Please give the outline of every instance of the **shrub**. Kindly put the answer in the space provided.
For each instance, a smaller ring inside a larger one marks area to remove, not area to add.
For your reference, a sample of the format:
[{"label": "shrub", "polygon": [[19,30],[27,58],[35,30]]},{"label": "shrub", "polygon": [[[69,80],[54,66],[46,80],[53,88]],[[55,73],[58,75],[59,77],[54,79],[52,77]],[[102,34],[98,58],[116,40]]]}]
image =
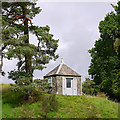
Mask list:
[{"label": "shrub", "polygon": [[27,101],[30,100],[32,103],[35,99],[35,101],[38,100],[40,95],[44,93],[45,93],[45,88],[46,90],[49,86],[48,83],[43,80],[37,79],[32,82],[30,82],[28,83],[29,80],[25,80],[28,79],[26,77],[22,77],[18,83],[13,86],[11,86],[11,90],[15,92],[18,92],[24,94],[23,99]]},{"label": "shrub", "polygon": [[91,95],[95,94],[96,96],[97,91],[95,91],[96,89],[94,87],[94,83],[95,85],[94,81],[93,81],[88,78],[86,78],[86,79],[82,84],[82,89],[83,93],[90,95]]},{"label": "shrub", "polygon": [[43,101],[42,102],[42,110],[45,115],[43,116],[46,118],[47,118],[47,114],[51,111],[53,112],[57,111],[58,107],[58,102],[55,94],[51,94],[50,96],[48,95],[45,96]]}]

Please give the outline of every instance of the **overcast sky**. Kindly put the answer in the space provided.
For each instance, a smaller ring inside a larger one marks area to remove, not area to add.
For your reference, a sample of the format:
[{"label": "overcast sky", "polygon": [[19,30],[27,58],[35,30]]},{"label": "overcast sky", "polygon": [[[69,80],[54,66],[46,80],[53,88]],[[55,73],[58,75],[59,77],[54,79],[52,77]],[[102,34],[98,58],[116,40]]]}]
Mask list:
[{"label": "overcast sky", "polygon": [[[51,30],[49,32],[53,34],[55,39],[59,39],[59,45],[58,49],[56,53],[59,54],[59,58],[55,61],[51,61],[47,66],[47,68],[42,71],[38,71],[38,70],[34,72],[34,78],[41,78],[50,71],[57,66],[61,62],[61,58],[63,58],[65,64],[67,65],[77,72],[82,76],[82,81],[86,78],[84,77],[89,77],[88,74],[88,68],[90,64],[90,55],[88,52],[88,50],[95,46],[94,45],[95,41],[99,38],[99,33],[98,26],[100,21],[103,20],[107,13],[111,11],[113,9],[110,2],[89,2],[91,3],[85,2],[86,3],[80,2],[75,3],[73,2],[49,2],[51,3],[43,2],[38,2],[38,4],[37,5],[41,7],[42,11],[41,13],[36,16],[33,20],[33,24],[36,25],[42,26],[49,25]],[[10,71],[10,70],[15,68],[16,60],[8,61],[9,60],[4,60],[4,65],[3,70],[6,72]],[[5,77],[1,77],[0,79],[3,83],[7,83],[11,82],[11,81],[7,79],[7,73]],[[30,35],[30,39],[31,43],[36,44],[34,36]]]}]

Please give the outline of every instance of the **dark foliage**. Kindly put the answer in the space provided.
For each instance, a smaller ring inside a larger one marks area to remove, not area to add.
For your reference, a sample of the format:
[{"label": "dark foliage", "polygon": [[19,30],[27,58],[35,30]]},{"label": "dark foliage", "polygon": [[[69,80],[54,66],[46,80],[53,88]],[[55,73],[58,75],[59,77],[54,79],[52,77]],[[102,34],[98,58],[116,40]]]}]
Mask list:
[{"label": "dark foliage", "polygon": [[117,54],[116,51],[114,48],[114,44],[116,40],[116,39],[120,38],[120,22],[119,24],[120,18],[120,3],[119,1],[117,6],[112,6],[115,8],[115,12],[111,12],[107,14],[104,20],[100,22],[99,27],[100,35],[100,39],[95,42],[95,47],[88,51],[91,55],[92,59],[91,58],[91,63],[89,67],[89,74],[92,76],[93,80],[95,83],[96,88],[100,88],[95,90],[97,91],[104,92],[110,99],[120,101],[120,81],[119,77],[120,73],[120,54],[118,54],[118,48],[117,50]]}]

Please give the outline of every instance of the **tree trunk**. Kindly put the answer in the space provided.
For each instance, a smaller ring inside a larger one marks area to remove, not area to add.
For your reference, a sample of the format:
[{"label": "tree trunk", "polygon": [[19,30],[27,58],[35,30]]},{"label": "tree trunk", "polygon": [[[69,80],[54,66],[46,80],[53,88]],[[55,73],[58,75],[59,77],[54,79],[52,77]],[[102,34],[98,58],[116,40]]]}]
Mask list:
[{"label": "tree trunk", "polygon": [[0,69],[0,73],[2,73],[3,61],[3,54],[1,52],[1,57],[0,62],[1,60]]},{"label": "tree trunk", "polygon": [[[25,69],[27,74],[28,72],[31,76],[32,79],[32,73],[33,75],[32,71],[31,60],[31,56],[28,52],[26,55],[25,53]],[[24,6],[23,13],[25,20],[24,24],[25,28],[24,31],[24,35],[27,35],[28,37],[28,39],[25,40],[26,45],[30,44],[29,43],[29,37],[28,25],[28,21],[26,17],[26,10]],[[31,82],[32,82],[32,81],[31,80]]]},{"label": "tree trunk", "polygon": [[0,65],[0,73],[2,73],[3,61],[3,52],[2,54],[3,51],[6,47],[6,45],[3,45],[2,49],[1,47],[1,51],[0,62],[1,62]]}]

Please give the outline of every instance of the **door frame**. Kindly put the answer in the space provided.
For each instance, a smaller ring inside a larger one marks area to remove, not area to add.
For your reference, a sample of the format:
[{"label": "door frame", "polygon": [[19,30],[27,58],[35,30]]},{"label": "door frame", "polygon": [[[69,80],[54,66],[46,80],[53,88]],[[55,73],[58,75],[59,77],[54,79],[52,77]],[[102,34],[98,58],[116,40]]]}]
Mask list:
[{"label": "door frame", "polygon": [[[62,94],[65,95],[66,95],[66,89],[72,89],[72,95],[78,95],[76,94],[74,94],[74,90],[75,88],[76,89],[76,93],[77,93],[77,78],[71,77],[62,77]],[[72,78],[73,80],[71,82],[71,88],[67,88],[66,85],[66,79],[68,78]],[[76,88],[73,87],[75,86],[72,84],[75,84],[74,82],[76,79],[76,84]]]}]

